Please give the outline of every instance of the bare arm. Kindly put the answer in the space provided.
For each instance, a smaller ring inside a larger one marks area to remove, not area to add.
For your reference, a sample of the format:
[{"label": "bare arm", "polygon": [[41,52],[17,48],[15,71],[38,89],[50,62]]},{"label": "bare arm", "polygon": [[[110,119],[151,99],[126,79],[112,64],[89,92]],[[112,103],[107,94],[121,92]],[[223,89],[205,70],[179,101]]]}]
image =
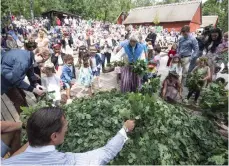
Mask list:
[{"label": "bare arm", "polygon": [[167,90],[167,81],[165,80],[162,93],[162,98],[164,98]]},{"label": "bare arm", "polygon": [[9,132],[17,130],[20,130],[22,126],[22,122],[17,122],[5,121],[1,121],[0,126],[1,124],[0,128],[1,126],[1,133]]},{"label": "bare arm", "polygon": [[198,68],[198,66],[197,66],[191,71],[192,75]]},{"label": "bare arm", "polygon": [[211,74],[209,66],[207,70],[207,76],[202,80],[207,80],[211,78]]}]

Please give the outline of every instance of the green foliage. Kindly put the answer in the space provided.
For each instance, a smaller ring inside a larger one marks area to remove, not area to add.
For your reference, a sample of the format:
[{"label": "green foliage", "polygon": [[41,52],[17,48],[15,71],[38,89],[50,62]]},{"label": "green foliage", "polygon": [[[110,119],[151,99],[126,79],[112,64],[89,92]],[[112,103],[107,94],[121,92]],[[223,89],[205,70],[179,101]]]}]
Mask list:
[{"label": "green foliage", "polygon": [[73,13],[81,16],[85,19],[94,19],[104,21],[116,22],[117,18],[121,12],[128,12],[132,8],[148,6],[154,5],[162,3],[164,4],[166,3],[181,2],[185,0],[169,0],[157,2],[153,0],[82,0],[51,0],[47,1],[43,0],[2,0],[1,5],[1,11],[2,17],[5,13],[7,16],[10,12],[17,16],[22,15],[26,18],[31,18],[30,7],[30,2],[33,2],[33,8],[35,17],[41,16],[42,12],[54,9]]},{"label": "green foliage", "polygon": [[225,84],[219,83],[211,83],[209,87],[208,88],[204,88],[202,93],[202,97],[200,101],[200,105],[203,110],[205,110],[204,113],[209,117],[213,118],[217,120],[225,121],[228,125],[228,92],[225,88]]},{"label": "green foliage", "polygon": [[116,67],[122,67],[126,65],[124,61],[113,61],[112,63],[111,61],[111,66]]},{"label": "green foliage", "polygon": [[228,31],[228,0],[222,0],[222,3],[220,3],[215,0],[210,0],[206,1],[203,5],[203,14],[204,16],[209,15],[218,15],[219,17],[218,22],[219,20],[218,24],[218,28],[219,26],[224,32]]},{"label": "green foliage", "polygon": [[146,73],[147,69],[147,65],[145,61],[143,60],[137,60],[136,62],[132,63],[130,63],[131,68],[132,66],[132,71],[138,75],[143,77]]},{"label": "green foliage", "polygon": [[186,164],[227,164],[227,145],[217,133],[211,121],[203,117],[189,114],[183,107],[171,105],[165,102],[158,97],[133,93],[127,94],[122,94],[115,91],[109,92],[101,92],[89,99],[84,98],[76,100],[71,104],[63,107],[69,124],[68,132],[66,136],[63,144],[58,147],[58,150],[65,152],[74,152],[76,153],[83,152],[104,146],[109,139],[114,136],[121,127],[124,120],[129,119],[136,119],[136,126],[133,132],[129,134],[129,139],[123,149],[118,155],[110,164],[118,165],[133,164],[165,165]]},{"label": "green foliage", "polygon": [[141,90],[139,91],[143,94],[149,94],[147,95],[157,94],[160,89],[160,77],[155,77],[157,78],[150,78],[147,83],[146,81],[142,86]]},{"label": "green foliage", "polygon": [[189,90],[200,90],[201,88],[202,86],[203,88],[204,83],[204,82],[205,81],[201,80],[203,76],[197,72],[194,72],[194,73],[190,75],[187,79],[187,86]]},{"label": "green foliage", "polygon": [[156,12],[156,14],[153,20],[154,25],[158,25],[160,23],[159,16],[158,12]]},{"label": "green foliage", "polygon": [[31,114],[36,111],[40,109],[40,108],[47,107],[52,107],[53,105],[53,101],[54,97],[53,93],[56,91],[51,91],[53,92],[48,92],[43,96],[38,98],[38,103],[35,103],[37,104],[32,106],[26,107],[21,107],[22,111],[21,115],[20,113],[20,118],[22,122],[26,125],[28,119]]}]

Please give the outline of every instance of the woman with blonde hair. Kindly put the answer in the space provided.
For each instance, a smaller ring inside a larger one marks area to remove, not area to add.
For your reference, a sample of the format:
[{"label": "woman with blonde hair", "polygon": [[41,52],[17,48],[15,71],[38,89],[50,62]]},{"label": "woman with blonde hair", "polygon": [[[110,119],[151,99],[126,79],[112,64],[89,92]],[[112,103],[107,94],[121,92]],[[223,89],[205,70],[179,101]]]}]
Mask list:
[{"label": "woman with blonde hair", "polygon": [[47,36],[47,31],[43,28],[41,28],[40,30],[39,28],[38,37],[35,41],[36,41],[37,45],[38,48],[42,48],[43,47],[48,48],[49,40]]}]

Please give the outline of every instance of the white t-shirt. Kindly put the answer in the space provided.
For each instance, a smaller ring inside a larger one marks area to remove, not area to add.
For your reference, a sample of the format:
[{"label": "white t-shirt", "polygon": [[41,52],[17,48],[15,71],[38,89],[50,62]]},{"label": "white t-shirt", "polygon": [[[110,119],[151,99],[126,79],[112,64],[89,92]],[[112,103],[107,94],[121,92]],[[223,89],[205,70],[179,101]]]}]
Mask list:
[{"label": "white t-shirt", "polygon": [[59,55],[58,58],[58,63],[59,65],[63,65],[63,61],[61,55]]},{"label": "white t-shirt", "polygon": [[92,71],[97,71],[96,61],[95,57],[93,57],[91,58],[92,64]]},{"label": "white t-shirt", "polygon": [[154,58],[155,61],[160,61],[161,57],[159,53],[158,56],[157,54]]},{"label": "white t-shirt", "polygon": [[65,24],[69,24],[69,19],[65,18],[64,20]]},{"label": "white t-shirt", "polygon": [[60,78],[54,74],[53,76],[49,77],[45,76],[47,77],[42,77],[41,80],[42,87],[43,86],[46,88],[47,92],[55,91],[54,95],[55,97],[54,101],[61,100],[60,85]]}]

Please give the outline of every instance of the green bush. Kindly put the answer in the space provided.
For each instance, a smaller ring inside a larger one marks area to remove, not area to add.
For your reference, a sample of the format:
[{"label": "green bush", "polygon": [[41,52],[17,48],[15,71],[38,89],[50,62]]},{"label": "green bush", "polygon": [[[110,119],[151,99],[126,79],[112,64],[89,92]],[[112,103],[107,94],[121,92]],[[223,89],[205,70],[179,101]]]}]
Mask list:
[{"label": "green bush", "polygon": [[227,144],[216,131],[212,123],[204,117],[189,114],[183,107],[171,105],[158,98],[157,96],[151,96],[133,93],[127,94],[123,94],[113,91],[111,92],[102,92],[89,99],[84,98],[76,100],[71,104],[64,107],[69,124],[68,132],[66,136],[63,144],[58,146],[58,150],[65,152],[83,152],[104,146],[109,139],[113,137],[122,126],[124,120],[129,119],[136,119],[136,126],[133,132],[129,134],[129,139],[126,143],[123,149],[118,155],[110,164],[122,165],[131,164],[142,164],[157,165],[166,164],[170,165],[181,164],[227,164]]}]

